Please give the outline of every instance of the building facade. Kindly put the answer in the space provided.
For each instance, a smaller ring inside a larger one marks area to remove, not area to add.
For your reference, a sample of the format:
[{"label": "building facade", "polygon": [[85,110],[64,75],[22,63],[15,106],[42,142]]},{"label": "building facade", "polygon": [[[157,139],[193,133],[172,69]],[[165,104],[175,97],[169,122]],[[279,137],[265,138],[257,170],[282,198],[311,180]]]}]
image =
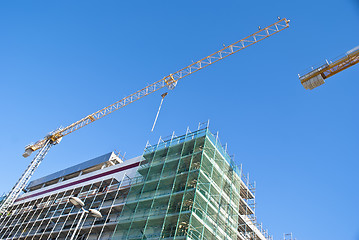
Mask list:
[{"label": "building facade", "polygon": [[[253,207],[255,198],[253,186],[223,148],[218,138],[206,128],[177,137],[173,136],[166,141],[161,140],[155,146],[147,146],[142,156],[123,161],[113,152],[31,182],[27,187],[27,192],[21,195],[5,215],[0,218],[0,239],[158,239],[233,239],[244,240],[259,239],[263,240],[272,238],[256,221]],[[73,206],[69,200],[72,195],[84,201],[86,209],[97,209],[102,213],[102,218],[95,218],[86,213],[81,220],[82,210]],[[74,233],[77,226],[79,230]]]}]

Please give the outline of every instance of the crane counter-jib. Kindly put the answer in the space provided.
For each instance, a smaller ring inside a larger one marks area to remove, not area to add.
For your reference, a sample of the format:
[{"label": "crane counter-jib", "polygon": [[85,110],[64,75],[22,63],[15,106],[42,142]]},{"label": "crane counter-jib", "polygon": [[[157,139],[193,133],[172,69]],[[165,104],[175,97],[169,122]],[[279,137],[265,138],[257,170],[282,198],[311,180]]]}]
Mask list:
[{"label": "crane counter-jib", "polygon": [[314,68],[310,71],[305,74],[299,76],[301,83],[305,89],[309,89],[311,90],[325,83],[325,79],[330,77],[358,63],[359,61],[359,45],[348,52],[344,55],[330,61],[326,61],[326,63]]}]

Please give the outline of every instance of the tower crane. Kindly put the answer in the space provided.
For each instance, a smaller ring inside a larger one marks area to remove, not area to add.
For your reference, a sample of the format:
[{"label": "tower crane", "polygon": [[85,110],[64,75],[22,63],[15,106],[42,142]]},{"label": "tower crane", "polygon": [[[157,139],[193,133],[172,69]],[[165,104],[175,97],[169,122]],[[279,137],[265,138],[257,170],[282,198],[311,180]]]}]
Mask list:
[{"label": "tower crane", "polygon": [[358,46],[345,53],[345,55],[331,61],[326,61],[326,63],[315,68],[312,68],[311,71],[305,74],[301,75],[298,74],[301,83],[305,89],[309,89],[311,90],[325,83],[325,79],[330,77],[358,63],[359,61],[359,46]]},{"label": "tower crane", "polygon": [[169,88],[170,90],[174,89],[179,80],[192,74],[239,51],[244,49],[273,35],[289,27],[289,20],[284,18],[262,29],[230,45],[224,47],[218,51],[202,59],[195,62],[190,65],[175,72],[165,77],[130,95],[75,122],[64,128],[60,128],[51,132],[42,139],[32,144],[27,145],[23,154],[23,157],[28,157],[34,152],[39,150],[30,164],[12,189],[4,198],[1,202],[0,210],[0,214],[5,213],[6,209],[11,206],[26,186],[29,180],[52,146],[53,146],[59,143],[63,137],[102,118],[103,117],[140,99],[165,87]]}]

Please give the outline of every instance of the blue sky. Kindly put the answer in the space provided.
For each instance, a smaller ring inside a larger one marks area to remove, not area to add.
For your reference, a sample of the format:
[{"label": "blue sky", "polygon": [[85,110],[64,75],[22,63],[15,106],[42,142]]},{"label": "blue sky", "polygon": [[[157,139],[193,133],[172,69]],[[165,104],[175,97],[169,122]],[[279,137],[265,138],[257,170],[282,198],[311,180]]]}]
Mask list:
[{"label": "blue sky", "polygon": [[218,131],[222,143],[228,142],[229,151],[257,183],[257,216],[277,239],[281,239],[283,233],[292,232],[298,240],[337,239],[359,240],[359,234],[358,149],[359,141],[358,112],[359,66],[352,67],[328,79],[326,84],[312,91],[304,90],[296,75],[311,66],[344,53],[359,44],[359,0],[325,1],[236,1],[232,0],[214,1],[184,1],[0,1],[0,105],[2,112],[0,120],[1,192],[10,190],[32,159],[22,159],[23,146],[40,138],[60,126],[66,126],[95,111],[211,53],[256,31],[258,27],[270,25],[280,16],[291,20],[291,27],[279,33],[183,80],[165,99],[154,134],[150,131],[160,100],[160,92],[147,97],[103,119],[64,138],[60,144],[52,149],[35,174],[34,178],[43,176],[116,149],[127,153],[128,158],[142,154],[146,141],[156,142],[159,136],[166,136],[175,131],[177,135],[183,134],[188,126],[194,130],[198,123],[210,119],[211,132]]}]

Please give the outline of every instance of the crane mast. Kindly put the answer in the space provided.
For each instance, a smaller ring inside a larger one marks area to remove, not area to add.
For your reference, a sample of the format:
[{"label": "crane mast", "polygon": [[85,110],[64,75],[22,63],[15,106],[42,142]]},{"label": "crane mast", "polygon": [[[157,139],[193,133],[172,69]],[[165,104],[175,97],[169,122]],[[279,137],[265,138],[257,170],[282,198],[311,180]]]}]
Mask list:
[{"label": "crane mast", "polygon": [[359,45],[357,47],[349,51],[343,56],[336,60],[328,61],[324,64],[318,67],[310,69],[311,71],[299,76],[301,83],[305,89],[309,89],[311,90],[325,83],[325,79],[330,77],[358,63],[359,63]]},{"label": "crane mast", "polygon": [[30,164],[14,186],[6,197],[2,202],[1,205],[0,214],[3,214],[6,210],[7,208],[11,206],[13,202],[14,202],[21,192],[21,191],[26,185],[33,174],[44,158],[45,156],[53,145],[50,140],[47,140],[42,148],[38,151],[36,155]]},{"label": "crane mast", "polygon": [[188,66],[173,73],[122,99],[83,118],[67,127],[58,129],[50,133],[42,139],[25,147],[24,157],[30,156],[32,152],[39,150],[39,151],[29,166],[12,189],[6,196],[0,204],[0,214],[5,213],[6,209],[11,206],[26,186],[29,180],[52,146],[58,144],[63,137],[107,115],[140,99],[165,87],[167,87],[171,90],[175,88],[179,80],[192,74],[239,51],[244,49],[273,35],[289,27],[289,20],[283,18],[276,22],[232,44],[227,46],[212,54],[195,62]]}]

